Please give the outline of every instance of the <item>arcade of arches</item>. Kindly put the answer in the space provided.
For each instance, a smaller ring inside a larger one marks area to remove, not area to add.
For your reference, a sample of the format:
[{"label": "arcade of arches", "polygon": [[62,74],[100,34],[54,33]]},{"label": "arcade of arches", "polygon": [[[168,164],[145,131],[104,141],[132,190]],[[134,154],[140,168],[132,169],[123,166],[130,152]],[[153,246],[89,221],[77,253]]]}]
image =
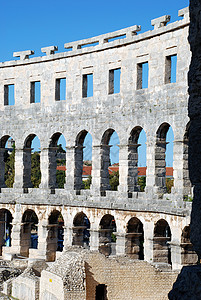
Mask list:
[{"label": "arcade of arches", "polygon": [[27,257],[32,258],[44,259],[48,261],[54,261],[59,253],[69,246],[75,245],[84,247],[93,251],[98,251],[106,256],[113,255],[126,255],[133,259],[145,260],[151,263],[161,264],[167,264],[174,269],[178,269],[183,265],[195,263],[197,258],[189,239],[190,229],[189,224],[186,224],[186,219],[178,216],[172,216],[160,213],[136,212],[117,211],[113,210],[86,208],[79,211],[79,208],[67,207],[40,206],[30,207],[21,205],[17,212],[14,205],[10,205],[4,208],[1,204],[0,214],[1,222],[1,231],[0,239],[1,251],[3,258],[17,254]]}]

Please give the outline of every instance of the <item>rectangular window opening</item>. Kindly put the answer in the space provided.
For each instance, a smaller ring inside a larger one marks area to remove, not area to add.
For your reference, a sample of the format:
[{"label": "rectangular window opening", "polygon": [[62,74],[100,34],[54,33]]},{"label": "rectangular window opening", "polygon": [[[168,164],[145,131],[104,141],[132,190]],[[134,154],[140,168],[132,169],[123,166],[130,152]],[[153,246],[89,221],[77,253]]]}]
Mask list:
[{"label": "rectangular window opening", "polygon": [[55,97],[55,100],[58,101],[62,100],[66,100],[66,78],[58,78],[60,79],[56,79]]},{"label": "rectangular window opening", "polygon": [[104,284],[100,284],[96,286],[96,293],[95,300],[106,300],[107,298],[107,286]]},{"label": "rectangular window opening", "polygon": [[165,81],[166,85],[168,83],[175,83],[176,81],[177,62],[177,55],[170,55],[172,56],[168,56],[166,57],[165,66]]},{"label": "rectangular window opening", "polygon": [[121,72],[121,68],[116,69],[110,70],[109,71],[109,94],[113,94],[120,93],[120,82]]},{"label": "rectangular window opening", "polygon": [[92,97],[93,95],[93,74],[85,74],[84,76],[83,74],[82,90],[82,96],[83,98]]},{"label": "rectangular window opening", "polygon": [[9,84],[11,85],[5,85],[4,88],[4,105],[6,105],[10,106],[15,105],[15,93],[14,84]]},{"label": "rectangular window opening", "polygon": [[40,81],[34,81],[36,82],[31,82],[30,100],[30,103],[40,103],[41,101],[41,86]]},{"label": "rectangular window opening", "polygon": [[148,62],[144,62],[144,63],[137,64],[137,89],[143,89],[148,88],[148,83],[149,71],[149,67]]}]

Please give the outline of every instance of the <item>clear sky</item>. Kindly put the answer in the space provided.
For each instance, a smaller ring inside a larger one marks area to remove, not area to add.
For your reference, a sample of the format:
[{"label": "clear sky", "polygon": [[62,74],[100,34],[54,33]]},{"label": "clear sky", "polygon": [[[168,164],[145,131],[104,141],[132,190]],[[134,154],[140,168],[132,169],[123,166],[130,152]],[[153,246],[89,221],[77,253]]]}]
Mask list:
[{"label": "clear sky", "polygon": [[[145,0],[141,1],[127,0],[122,1],[114,0],[106,1],[78,0],[76,1],[62,0],[55,1],[51,0],[37,0],[30,2],[23,0],[13,1],[15,0],[6,1],[0,0],[1,6],[0,29],[0,61],[13,60],[13,52],[31,49],[35,51],[35,56],[40,56],[44,55],[39,49],[46,46],[54,45],[58,46],[60,52],[65,52],[64,43],[86,38],[117,30],[134,25],[142,25],[142,32],[153,29],[151,25],[151,20],[166,14],[171,15],[171,22],[178,20],[178,10],[190,5],[188,0],[170,0],[166,1],[152,0]],[[118,162],[118,152],[117,147],[110,151],[115,153],[111,162]],[[146,157],[140,154],[139,161],[140,166],[146,165]],[[112,144],[119,144],[118,137],[114,135]],[[172,160],[167,157],[167,166],[172,165]],[[145,134],[141,142],[145,147]],[[169,134],[168,139],[173,139],[173,135]],[[168,150],[169,156],[171,157],[172,150]],[[167,146],[172,149],[171,145]]]},{"label": "clear sky", "polygon": [[6,1],[0,0],[1,7],[0,28],[0,61],[13,60],[12,55],[14,51],[26,50],[29,49],[34,50],[37,56],[45,55],[40,52],[41,47],[53,45],[58,45],[60,53],[64,51],[63,45],[68,42],[90,37],[128,27],[136,24],[142,26],[142,31],[152,30],[151,19],[167,14],[171,15],[171,21],[177,20],[178,10],[189,5],[189,0],[170,0],[166,1],[152,0],[144,0],[140,1],[128,0],[121,1],[115,0],[100,0],[102,1],[82,0],[73,1],[65,0],[60,0],[56,1],[50,0],[36,0],[31,2],[24,0],[20,0],[16,1],[12,0]]}]

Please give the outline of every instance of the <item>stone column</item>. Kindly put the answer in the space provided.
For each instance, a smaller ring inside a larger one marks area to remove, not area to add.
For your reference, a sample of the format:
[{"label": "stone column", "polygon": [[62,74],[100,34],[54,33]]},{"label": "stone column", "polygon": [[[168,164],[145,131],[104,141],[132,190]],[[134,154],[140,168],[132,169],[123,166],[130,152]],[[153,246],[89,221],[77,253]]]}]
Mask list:
[{"label": "stone column", "polygon": [[49,154],[49,148],[43,148],[41,149],[40,158],[40,163],[41,179],[40,188],[49,188],[49,157],[48,152]]},{"label": "stone column", "polygon": [[84,185],[82,181],[83,167],[83,146],[80,145],[75,147],[75,172],[74,189],[76,190],[80,190],[84,188]]},{"label": "stone column", "polygon": [[171,248],[171,255],[172,269],[175,270],[180,270],[182,268],[181,255],[182,250],[180,244],[175,243],[171,242],[169,244]]},{"label": "stone column", "polygon": [[33,185],[31,181],[31,154],[32,148],[24,148],[23,151],[23,162],[24,166],[23,173],[23,186],[24,188],[28,188],[33,187]]},{"label": "stone column", "polygon": [[116,255],[125,255],[126,238],[126,233],[121,233],[117,232],[115,233],[116,239]]},{"label": "stone column", "polygon": [[167,189],[166,188],[166,168],[165,155],[167,142],[164,140],[160,140],[156,142],[155,151],[155,192],[162,194],[166,193]]},{"label": "stone column", "polygon": [[39,222],[38,227],[38,251],[37,258],[44,259],[48,258],[47,257],[47,246],[48,228],[47,221],[45,220],[43,220]]},{"label": "stone column", "polygon": [[66,147],[66,180],[65,189],[70,190],[68,191],[73,191],[74,189],[74,185],[75,167],[75,147],[73,146],[69,147]]},{"label": "stone column", "polygon": [[6,187],[5,180],[5,168],[4,155],[6,151],[6,149],[4,148],[0,148],[0,188],[2,188]]},{"label": "stone column", "polygon": [[72,246],[73,240],[73,229],[72,227],[64,226],[64,250],[68,249],[66,248]]},{"label": "stone column", "polygon": [[56,172],[57,164],[56,159],[57,147],[49,147],[48,150],[48,155],[49,163],[48,167],[49,175],[49,188],[54,188],[52,189],[59,187],[57,186],[56,177]]},{"label": "stone column", "polygon": [[146,222],[144,225],[144,260],[150,263],[153,263],[153,239],[154,227],[154,223],[152,222]]},{"label": "stone column", "polygon": [[101,145],[101,170],[100,174],[101,178],[101,185],[100,187],[101,191],[111,190],[111,188],[109,182],[109,170],[108,170],[110,163],[110,148],[111,146],[106,144],[102,144],[104,145]]},{"label": "stone column", "polygon": [[128,149],[128,145],[119,145],[119,183],[118,190],[119,192],[123,192],[127,193],[129,190],[129,186],[128,188],[129,183],[128,170],[128,157],[129,153]]},{"label": "stone column", "polygon": [[24,178],[23,173],[24,175],[24,166],[23,153],[24,153],[23,149],[16,148],[15,151],[15,179],[13,187],[16,188],[23,188],[24,186],[24,181],[23,183]]},{"label": "stone column", "polygon": [[181,196],[183,201],[183,196],[187,195],[185,196],[191,195],[192,191],[192,186],[189,178],[188,163],[188,142],[186,141],[174,141],[174,154],[173,169],[174,187],[172,188],[172,192],[177,194]]},{"label": "stone column", "polygon": [[99,230],[97,229],[91,229],[89,230],[90,232],[90,251],[98,251],[99,249]]},{"label": "stone column", "polygon": [[151,193],[152,195],[153,191],[155,182],[155,141],[151,135],[150,137],[147,133],[147,143],[146,141],[147,147],[147,162],[146,179],[146,183],[145,192],[147,193]]},{"label": "stone column", "polygon": [[99,145],[94,145],[92,148],[92,179],[91,190],[93,194],[100,194],[101,178],[100,173],[101,175],[101,146]]}]

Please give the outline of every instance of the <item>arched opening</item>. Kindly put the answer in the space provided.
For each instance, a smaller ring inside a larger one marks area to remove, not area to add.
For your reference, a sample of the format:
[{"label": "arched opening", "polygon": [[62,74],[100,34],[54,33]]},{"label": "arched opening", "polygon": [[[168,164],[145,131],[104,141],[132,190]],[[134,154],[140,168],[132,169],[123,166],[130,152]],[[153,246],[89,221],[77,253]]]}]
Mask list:
[{"label": "arched opening", "polygon": [[58,132],[52,135],[49,146],[49,187],[53,189],[54,188],[64,188],[66,173],[66,149],[65,151],[66,145],[66,141],[64,137],[61,133]]},{"label": "arched opening", "polygon": [[24,163],[23,176],[24,188],[29,188],[33,187],[34,188],[38,188],[41,181],[40,160],[40,141],[36,135],[34,134],[30,134],[26,139],[24,144],[23,155],[23,165]]},{"label": "arched opening", "polygon": [[172,168],[173,164],[173,145],[174,135],[171,126],[167,123],[163,123],[159,128],[157,131],[156,136],[155,157],[155,183],[158,188],[159,193],[164,193],[168,192],[169,193],[171,192],[171,188],[173,185],[173,177],[171,176],[166,176],[167,172],[167,168]]},{"label": "arched opening", "polygon": [[11,188],[13,187],[15,172],[15,143],[13,139],[13,138],[8,135],[4,135],[0,140],[0,188],[4,188],[7,187]]},{"label": "arched opening", "polygon": [[128,153],[129,151],[128,158],[128,190],[129,192],[140,191],[144,191],[144,189],[146,185],[146,134],[142,127],[138,126],[131,131],[131,132],[128,143]]},{"label": "arched opening", "polygon": [[9,210],[5,209],[1,209],[0,212],[0,225],[1,223],[0,230],[0,255],[2,255],[2,248],[3,246],[10,247],[11,245],[11,239],[12,223],[12,219],[13,219],[12,215]]},{"label": "arched opening", "polygon": [[62,215],[59,211],[55,210],[50,214],[48,221],[48,228],[47,247],[47,260],[50,261],[54,261],[56,257],[56,251],[62,252],[63,250],[63,246],[64,236],[63,238],[64,230],[64,220]]},{"label": "arched opening", "polygon": [[143,260],[144,258],[144,234],[143,225],[141,221],[138,218],[134,217],[130,219],[127,226],[126,243],[126,254],[130,257],[134,259],[138,259]]},{"label": "arched opening", "polygon": [[153,261],[159,263],[164,263],[171,264],[171,248],[169,243],[171,240],[171,231],[169,225],[166,220],[162,219],[160,219],[155,225],[154,231],[153,246]]},{"label": "arched opening", "polygon": [[109,214],[108,214],[104,216],[103,217],[100,222],[99,229],[99,252],[107,256],[116,254],[116,237],[114,234],[116,231],[116,224],[115,220],[113,216]]},{"label": "arched opening", "polygon": [[75,143],[75,168],[74,189],[77,190],[86,189],[90,188],[91,180],[92,160],[91,162],[92,152],[92,135],[85,130],[83,130],[77,135]]},{"label": "arched opening", "polygon": [[90,233],[89,228],[90,230],[90,222],[86,215],[82,212],[79,212],[75,217],[73,223],[73,245],[81,246],[85,248],[89,248],[89,243]]},{"label": "arched opening", "polygon": [[194,251],[192,243],[190,241],[190,225],[186,226],[185,226],[182,232],[181,239],[181,264],[184,265],[189,265],[196,264],[198,260],[198,257],[195,251]]},{"label": "arched opening", "polygon": [[30,248],[35,249],[37,249],[38,243],[38,218],[36,214],[33,210],[29,209],[25,211],[22,218],[21,232],[20,243],[21,243],[20,252],[21,255],[27,257],[29,256],[29,250]]},{"label": "arched opening", "polygon": [[119,148],[118,146],[119,142],[119,138],[117,134],[114,130],[110,128],[104,133],[102,138],[101,145],[101,191],[112,190],[116,191],[119,184]]},{"label": "arched opening", "polygon": [[186,127],[186,130],[184,135],[183,144],[183,179],[184,193],[184,197],[188,199],[188,195],[191,195],[192,193],[192,185],[189,176],[188,159],[188,150],[189,136],[189,132],[190,122],[189,122]]}]

